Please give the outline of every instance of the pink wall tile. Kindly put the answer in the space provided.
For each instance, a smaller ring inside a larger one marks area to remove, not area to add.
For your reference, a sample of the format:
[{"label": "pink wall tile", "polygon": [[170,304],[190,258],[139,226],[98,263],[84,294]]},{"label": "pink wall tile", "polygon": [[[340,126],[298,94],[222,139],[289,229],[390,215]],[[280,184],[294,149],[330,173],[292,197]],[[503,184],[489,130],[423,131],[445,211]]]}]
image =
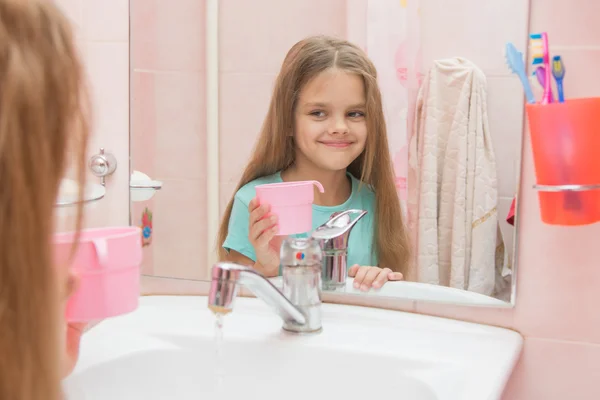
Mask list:
[{"label": "pink wall tile", "polygon": [[153,73],[137,72],[131,74],[131,143],[131,156],[132,168],[146,174],[151,177],[156,179],[156,171],[155,167],[157,150],[156,140],[157,134],[157,97],[155,76]]},{"label": "pink wall tile", "polygon": [[598,383],[600,379],[600,346],[544,339],[528,338],[525,342],[523,352],[504,393],[503,400],[561,400],[565,399],[582,400],[595,400],[600,398],[600,387]]},{"label": "pink wall tile", "polygon": [[346,39],[351,42],[359,46],[365,51],[367,48],[367,14],[368,10],[367,6],[369,0],[346,0]]},{"label": "pink wall tile", "polygon": [[85,38],[89,40],[102,41],[116,41],[123,42],[129,40],[129,0],[104,0],[100,1],[84,1],[82,13],[83,19],[83,29]]},{"label": "pink wall tile", "polygon": [[225,210],[227,205],[232,198],[235,193],[235,189],[237,186],[237,182],[233,182],[226,183],[220,183],[220,189],[219,194],[220,200],[219,205],[220,203],[219,211],[220,209],[220,217],[222,216]]},{"label": "pink wall tile", "polygon": [[[200,260],[205,260],[207,238],[205,229],[206,213],[206,116],[205,77],[203,72],[205,60],[205,0],[183,0],[175,2],[160,0],[149,2],[142,0],[131,0],[132,84],[131,102],[132,124],[132,168],[148,174],[151,178],[163,181],[163,190],[157,192],[151,201],[151,209],[154,215],[153,225],[153,244],[144,250],[152,256],[144,265],[144,273],[190,279],[206,279],[206,270]],[[138,210],[143,204],[134,203],[134,210]]]},{"label": "pink wall tile", "polygon": [[277,73],[288,50],[294,43],[307,36],[315,34],[325,34],[344,37],[346,28],[346,0],[298,0],[290,1],[256,0],[252,1],[242,0],[222,0],[218,3],[220,8],[219,29],[220,51],[220,69],[225,72],[244,72]]},{"label": "pink wall tile", "polygon": [[99,211],[90,217],[91,226],[120,225],[127,225],[129,221],[129,209],[125,206],[129,200],[129,65],[129,48],[127,43],[115,42],[91,42],[86,43],[85,54],[85,61],[91,85],[91,90],[93,105],[93,134],[89,151],[93,154],[98,153],[100,146],[114,154],[117,160],[117,169],[113,175],[108,178],[106,184],[107,190],[105,198],[99,204]]},{"label": "pink wall tile", "polygon": [[154,80],[155,93],[154,104],[156,127],[156,136],[146,138],[154,141],[156,146],[155,161],[155,179],[204,179],[206,172],[206,129],[204,75],[197,72],[184,72],[168,73],[152,73],[150,79]]},{"label": "pink wall tile", "polygon": [[555,45],[566,46],[581,46],[598,45],[600,40],[600,24],[598,24],[598,15],[600,15],[600,2],[593,0],[578,0],[574,2],[555,0],[531,0],[531,9],[530,32],[534,33],[546,31],[549,36],[550,43]]},{"label": "pink wall tile", "polygon": [[65,15],[69,18],[71,22],[77,30],[82,29],[83,17],[83,4],[85,0],[54,0],[54,1]]},{"label": "pink wall tile", "polygon": [[506,73],[506,68],[502,50],[507,41],[512,41],[522,49],[526,43],[527,10],[528,2],[521,0],[508,0],[492,2],[473,0],[429,0],[420,2],[421,10],[421,37],[423,49],[423,65],[426,71],[435,59],[458,56],[465,56],[475,63],[487,73]]},{"label": "pink wall tile", "polygon": [[220,155],[220,182],[224,183],[237,182],[248,161],[264,120],[270,100],[276,74],[242,73],[222,73],[220,81]]},{"label": "pink wall tile", "polygon": [[[102,2],[94,0],[56,0],[57,4],[70,19],[74,27],[75,38],[81,54],[90,88],[93,111],[92,129],[93,137],[88,151],[90,156],[97,153],[100,147],[104,147],[108,151],[113,153],[117,159],[117,169],[113,175],[107,179],[107,193],[105,198],[86,210],[85,225],[92,227],[116,225],[127,225],[129,221],[128,199],[129,195],[129,49],[127,0],[109,0]],[[90,11],[98,13],[97,19],[91,18]]]},{"label": "pink wall tile", "polygon": [[488,77],[487,86],[487,99],[489,126],[496,158],[498,178],[498,192],[500,197],[514,197],[517,190],[517,172],[514,168],[520,158],[521,150],[523,111],[523,98],[521,94],[521,83],[514,75],[510,75],[507,68],[505,75]]},{"label": "pink wall tile", "polygon": [[141,0],[131,0],[132,60],[133,69],[139,69],[165,71],[196,71],[204,69],[205,46],[205,0],[178,0],[174,2],[170,0],[157,0],[153,1]]},{"label": "pink wall tile", "polygon": [[207,279],[207,265],[202,261],[206,259],[207,241],[205,221],[207,220],[206,207],[206,180],[193,180],[179,179],[177,180],[164,180],[164,190],[154,196],[153,220],[154,236],[152,247],[154,259],[153,271],[155,275],[191,279]]},{"label": "pink wall tile", "polygon": [[185,280],[161,277],[142,276],[141,281],[141,291],[142,296],[147,295],[170,295],[177,292],[180,295],[202,295],[206,293],[210,287],[210,283],[205,281],[197,281]]}]

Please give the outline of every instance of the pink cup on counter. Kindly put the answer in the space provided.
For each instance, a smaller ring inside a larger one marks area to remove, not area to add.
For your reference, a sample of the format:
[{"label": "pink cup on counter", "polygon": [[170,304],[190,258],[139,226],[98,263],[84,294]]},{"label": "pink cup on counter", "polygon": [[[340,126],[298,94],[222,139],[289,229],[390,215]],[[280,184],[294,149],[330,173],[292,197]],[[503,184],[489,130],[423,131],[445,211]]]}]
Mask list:
[{"label": "pink cup on counter", "polygon": [[271,208],[270,214],[278,215],[278,224],[279,228],[278,235],[288,235],[308,232],[312,231],[312,206],[314,199],[314,185],[318,188],[321,193],[324,193],[324,189],[320,182],[316,181],[298,181],[296,182],[286,182],[258,185],[255,187],[256,195],[260,204],[269,204]]},{"label": "pink cup on counter", "polygon": [[68,266],[69,258],[71,254],[75,237],[75,232],[59,233],[54,235],[54,252],[55,261],[60,268],[70,268],[78,275],[80,280],[78,289],[68,301],[66,312],[67,322],[87,322],[112,317],[134,311],[137,307],[140,294],[140,269],[142,258],[141,230],[137,227],[114,227],[106,228],[82,230],[80,235],[79,244]]}]

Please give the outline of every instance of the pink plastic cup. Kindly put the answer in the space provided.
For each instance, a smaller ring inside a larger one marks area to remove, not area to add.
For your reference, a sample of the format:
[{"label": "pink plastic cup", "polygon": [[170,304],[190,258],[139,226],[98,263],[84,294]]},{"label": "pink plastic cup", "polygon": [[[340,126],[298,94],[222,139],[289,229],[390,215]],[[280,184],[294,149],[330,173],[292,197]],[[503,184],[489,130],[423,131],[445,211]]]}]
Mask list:
[{"label": "pink plastic cup", "polygon": [[56,264],[61,268],[69,268],[75,271],[80,278],[79,289],[72,295],[67,304],[66,317],[69,322],[85,322],[113,317],[134,311],[137,307],[140,294],[140,269],[142,258],[141,230],[137,227],[115,227],[111,228],[89,229],[81,232],[79,244],[69,265],[67,265],[76,233],[72,232],[54,234],[54,255]]},{"label": "pink plastic cup", "polygon": [[320,182],[316,181],[299,181],[295,182],[287,182],[259,185],[255,186],[256,196],[261,204],[269,204],[271,208],[270,214],[278,215],[278,224],[279,228],[278,235],[288,235],[308,232],[312,230],[312,206],[314,199],[314,192],[313,185],[317,186],[320,192],[324,194],[324,189]]}]

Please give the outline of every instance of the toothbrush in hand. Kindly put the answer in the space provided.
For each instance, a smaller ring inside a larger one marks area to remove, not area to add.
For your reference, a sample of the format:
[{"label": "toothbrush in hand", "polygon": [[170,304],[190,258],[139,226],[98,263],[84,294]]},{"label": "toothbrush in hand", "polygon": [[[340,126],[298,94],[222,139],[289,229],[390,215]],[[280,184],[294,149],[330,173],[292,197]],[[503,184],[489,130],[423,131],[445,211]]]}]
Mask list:
[{"label": "toothbrush in hand", "polygon": [[527,102],[531,104],[537,103],[533,94],[532,89],[525,71],[525,68],[523,58],[523,54],[517,50],[513,43],[506,43],[505,52],[505,58],[508,66],[511,71],[517,75],[520,79],[526,96]]},{"label": "toothbrush in hand", "polygon": [[554,56],[552,64],[552,72],[556,82],[558,94],[558,98],[559,102],[564,103],[563,81],[565,73],[565,69],[564,64],[562,61],[561,56]]}]

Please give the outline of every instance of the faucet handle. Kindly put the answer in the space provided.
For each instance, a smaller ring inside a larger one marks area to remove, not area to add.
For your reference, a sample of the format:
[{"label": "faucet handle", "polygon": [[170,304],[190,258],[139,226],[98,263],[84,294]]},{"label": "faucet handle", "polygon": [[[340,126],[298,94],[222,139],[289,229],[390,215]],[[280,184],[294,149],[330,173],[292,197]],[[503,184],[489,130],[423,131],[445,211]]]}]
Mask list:
[{"label": "faucet handle", "polygon": [[355,225],[363,216],[368,212],[364,210],[353,209],[340,212],[334,212],[329,220],[314,230],[312,234],[313,238],[320,240],[324,248],[331,246],[327,244],[333,241],[335,242],[333,247],[336,249],[343,249],[347,247],[347,243],[350,232]]}]

